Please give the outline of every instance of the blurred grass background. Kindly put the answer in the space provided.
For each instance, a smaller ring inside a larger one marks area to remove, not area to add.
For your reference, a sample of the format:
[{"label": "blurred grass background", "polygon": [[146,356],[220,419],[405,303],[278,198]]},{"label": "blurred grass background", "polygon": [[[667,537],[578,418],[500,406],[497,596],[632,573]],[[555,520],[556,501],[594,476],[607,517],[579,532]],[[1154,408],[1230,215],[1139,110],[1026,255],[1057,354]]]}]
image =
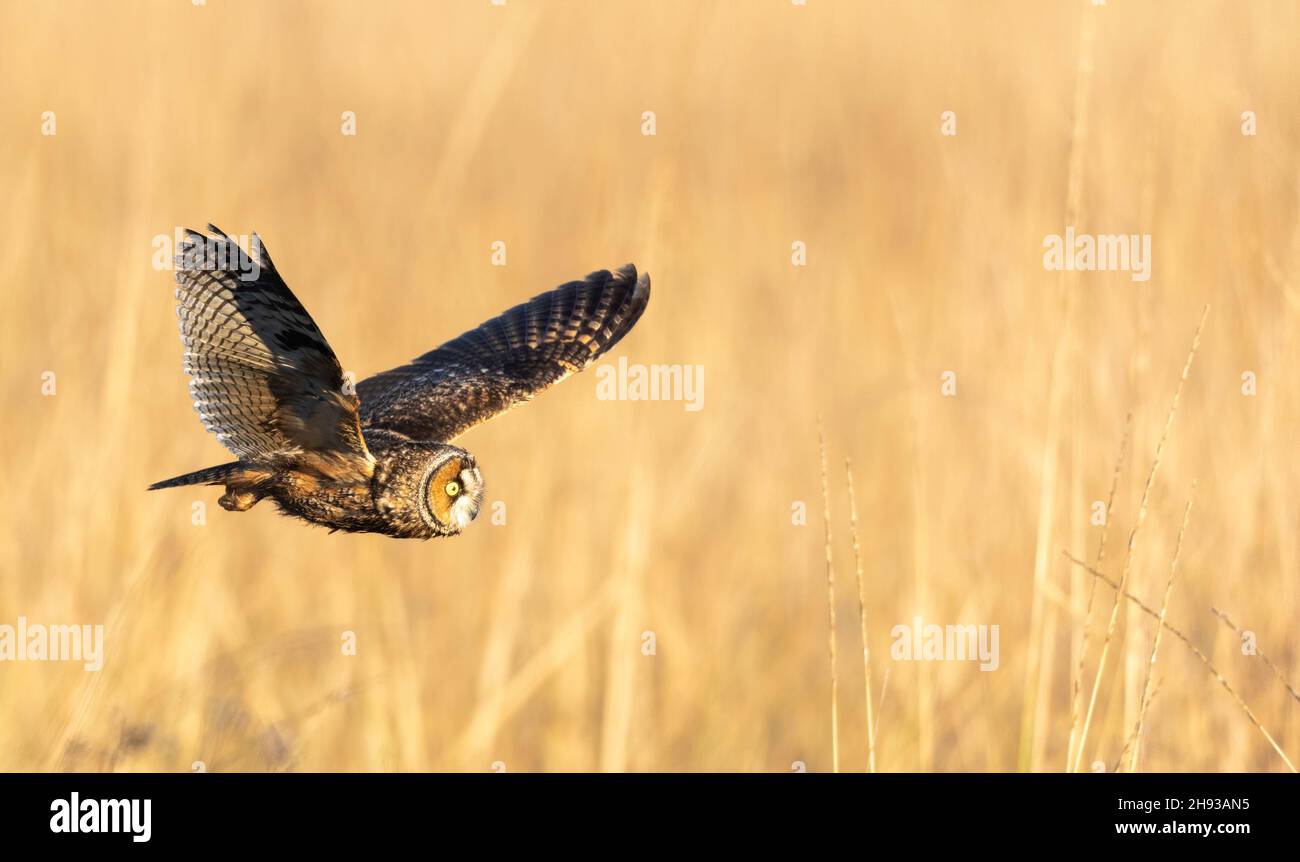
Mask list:
[{"label": "blurred grass background", "polygon": [[[1063,769],[1088,582],[1060,553],[1094,556],[1100,532],[1088,515],[1109,488],[1126,414],[1134,414],[1106,555],[1115,573],[1201,307],[1212,307],[1133,557],[1132,590],[1157,608],[1190,483],[1200,482],[1168,618],[1202,646],[1293,758],[1300,754],[1298,707],[1208,608],[1225,609],[1293,680],[1300,676],[1297,459],[1300,286],[1300,18],[1294,5],[1215,3],[665,2],[354,3],[5,2],[0,5],[0,133],[3,462],[0,622],[105,623],[106,664],[0,664],[0,769],[107,770],[488,770],[775,770],[831,768],[825,577],[815,416],[825,414],[836,552],[842,768],[866,768],[857,610],[841,463],[854,459],[874,666],[882,770]],[[633,362],[705,365],[705,406],[598,401],[590,372],[462,438],[508,513],[505,527],[483,517],[458,539],[423,543],[329,533],[278,517],[269,502],[239,516],[218,509],[216,488],[145,493],[148,482],[228,460],[188,404],[168,273],[153,269],[152,237],[210,221],[238,235],[259,231],[287,281],[359,378],[397,364],[556,283],[631,260],[654,277],[653,303],[617,353]],[[1164,641],[1142,751],[1144,768],[1181,771],[1285,768],[1233,702],[1180,643]],[[1153,626],[1125,607],[1083,762],[1115,760],[1133,723]],[[1001,668],[889,661],[889,628],[917,615],[929,622],[1000,624]],[[1041,240],[1070,220],[1079,232],[1152,234],[1153,277],[1044,271]],[[1113,593],[1100,589],[1093,614],[1089,681]],[[942,372],[957,374],[958,397],[940,397]],[[1239,133],[1244,110],[1258,113],[1259,135]],[[1258,396],[1239,394],[1245,370],[1258,374]],[[340,134],[341,112],[356,111],[357,136]],[[507,243],[508,266],[489,265],[496,240]],[[57,396],[41,396],[42,372],[57,373]],[[41,112],[56,112],[57,136],[41,135]],[[939,135],[946,110],[957,112],[958,135]],[[791,266],[793,241],[807,243],[807,266]],[[794,502],[808,504],[808,526],[791,525]],[[642,112],[656,112],[657,135],[641,135]],[[343,632],[356,633],[357,656],[341,654]],[[206,526],[190,524],[195,501],[207,504]]]}]

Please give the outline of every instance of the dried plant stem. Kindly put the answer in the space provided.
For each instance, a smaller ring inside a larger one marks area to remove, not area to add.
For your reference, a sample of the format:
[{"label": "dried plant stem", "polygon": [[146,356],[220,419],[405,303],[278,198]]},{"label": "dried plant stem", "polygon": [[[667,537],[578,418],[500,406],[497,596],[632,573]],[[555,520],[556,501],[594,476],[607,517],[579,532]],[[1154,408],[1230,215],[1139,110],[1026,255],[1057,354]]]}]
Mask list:
[{"label": "dried plant stem", "polygon": [[[1256,654],[1270,671],[1283,685],[1293,700],[1300,702],[1300,695],[1278,668],[1274,664],[1262,651],[1256,648]],[[1211,606],[1211,612],[1220,619],[1240,637],[1244,636],[1244,631],[1240,628],[1223,612]]]},{"label": "dried plant stem", "polygon": [[1169,601],[1185,534],[1194,500],[1196,485],[1193,481],[1191,494],[1186,505],[1182,522],[1176,541],[1175,551],[1171,563],[1169,576],[1162,600],[1155,634],[1145,677],[1142,694],[1139,704],[1139,714],[1135,727],[1129,771],[1136,773],[1141,743],[1141,734],[1149,701],[1152,696],[1151,686]]},{"label": "dried plant stem", "polygon": [[[890,675],[890,667],[886,665],[882,683],[882,688],[880,696],[878,709],[882,714],[885,705],[888,688],[888,683]],[[870,742],[874,747],[875,741],[874,734]],[[874,729],[876,734],[879,730],[878,723]]]},{"label": "dried plant stem", "polygon": [[[1117,773],[1121,770],[1122,764],[1124,760],[1128,755],[1141,729],[1135,724],[1134,728],[1127,740],[1124,747],[1112,768],[1112,772]],[[1148,705],[1154,700],[1160,689],[1160,684],[1158,681],[1146,701]]]},{"label": "dried plant stem", "polygon": [[819,414],[818,419],[818,427],[825,536],[828,602],[828,647],[830,663],[831,685],[831,731],[833,772],[839,773],[838,706],[838,684],[835,633],[836,629],[834,574],[832,558],[832,538],[831,533],[825,444],[822,420]]},{"label": "dried plant stem", "polygon": [[[1053,362],[1048,399],[1048,432],[1043,451],[1043,478],[1040,485],[1039,514],[1035,546],[1034,587],[1031,611],[1025,694],[1022,706],[1018,764],[1022,771],[1035,769],[1047,735],[1047,722],[1043,716],[1050,693],[1049,668],[1051,661],[1051,647],[1055,642],[1055,615],[1050,615],[1044,625],[1044,599],[1050,586],[1047,569],[1055,492],[1059,413],[1058,390],[1067,364],[1067,347],[1075,341],[1071,327],[1076,295],[1071,274],[1063,270],[1058,278],[1064,302],[1064,324]],[[1089,148],[1089,114],[1094,66],[1095,16],[1082,15],[1079,33],[1067,166],[1064,220],[1067,225],[1080,224],[1084,217],[1083,195],[1085,157]],[[1071,747],[1076,734],[1072,718],[1070,741]],[[1045,662],[1041,655],[1042,651],[1049,653]]]},{"label": "dried plant stem", "polygon": [[869,772],[876,773],[874,717],[873,712],[870,656],[863,570],[857,530],[857,516],[853,477],[850,460],[846,457],[845,464],[850,510],[850,523],[859,601],[861,635],[863,646],[863,656],[868,757]]},{"label": "dried plant stem", "polygon": [[[1073,763],[1074,753],[1077,738],[1081,707],[1080,698],[1088,649],[1092,609],[1095,601],[1096,579],[1090,578],[1089,587],[1077,665],[1072,685],[1071,700],[1071,719],[1067,753],[1066,770]],[[1113,473],[1105,511],[1105,518],[1100,535],[1096,563],[1099,568],[1104,562],[1107,536],[1119,478],[1127,449],[1132,416],[1131,412],[1126,415],[1119,452]]]},{"label": "dried plant stem", "polygon": [[[1052,362],[1048,390],[1048,419],[1041,460],[1038,515],[1035,541],[1033,583],[1026,670],[1017,761],[1020,771],[1037,770],[1048,735],[1046,713],[1051,687],[1050,671],[1056,639],[1056,613],[1044,602],[1051,586],[1048,569],[1056,501],[1056,474],[1060,453],[1060,428],[1069,367],[1078,352],[1072,324],[1077,295],[1075,274],[1061,270],[1058,280],[1062,302],[1061,316],[1063,321]],[[1095,16],[1082,15],[1079,28],[1067,164],[1064,215],[1066,225],[1078,225],[1084,220],[1085,158],[1089,151],[1090,107],[1094,66]]]},{"label": "dried plant stem", "polygon": [[1121,595],[1128,582],[1138,533],[1145,519],[1150,495],[1159,468],[1161,455],[1169,436],[1175,414],[1198,347],[1209,308],[1208,304],[1203,311],[1181,374],[1161,436],[1157,444],[1150,472],[1142,494],[1135,524],[1130,532],[1118,590],[1108,623],[1075,757],[1073,772],[1078,771],[1087,739],[1110,646],[1117,626]]},{"label": "dried plant stem", "polygon": [[[1266,728],[1261,724],[1252,711],[1236,691],[1215,667],[1205,654],[1183,633],[1165,620],[1160,623],[1161,627],[1184,643],[1209,671],[1236,702],[1250,721],[1261,733],[1291,771],[1297,772],[1296,767]],[[1118,584],[1108,576],[1067,552],[1062,552],[1074,564],[1080,566],[1123,596],[1145,613],[1159,620],[1160,615],[1126,590],[1122,590]]]}]

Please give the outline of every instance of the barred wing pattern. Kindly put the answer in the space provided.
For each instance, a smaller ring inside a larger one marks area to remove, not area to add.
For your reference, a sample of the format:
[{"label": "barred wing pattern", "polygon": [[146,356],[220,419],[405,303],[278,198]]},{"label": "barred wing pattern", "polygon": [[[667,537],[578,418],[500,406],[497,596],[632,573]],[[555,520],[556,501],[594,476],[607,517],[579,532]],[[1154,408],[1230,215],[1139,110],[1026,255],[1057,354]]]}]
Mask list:
[{"label": "barred wing pattern", "polygon": [[650,294],[650,278],[629,264],[614,272],[600,271],[537,296],[403,366],[373,376],[358,384],[362,426],[390,429],[416,439],[449,442],[469,428],[491,418],[582,369],[618,343],[644,313]]},{"label": "barred wing pattern", "polygon": [[241,460],[263,460],[278,454],[318,453],[366,476],[373,463],[360,433],[356,397],[345,393],[341,365],[313,320],[282,280],[256,233],[251,244],[256,266],[235,241],[210,224],[211,237],[189,230],[176,258],[178,315],[192,397],[205,427]]}]

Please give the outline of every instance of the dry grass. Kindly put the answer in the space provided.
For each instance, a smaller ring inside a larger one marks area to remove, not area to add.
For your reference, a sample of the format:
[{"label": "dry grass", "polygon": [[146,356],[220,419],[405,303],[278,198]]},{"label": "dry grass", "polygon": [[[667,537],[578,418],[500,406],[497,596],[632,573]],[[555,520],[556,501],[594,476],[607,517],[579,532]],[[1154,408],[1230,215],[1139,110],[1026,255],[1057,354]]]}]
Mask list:
[{"label": "dry grass", "polygon": [[849,504],[851,535],[858,595],[864,678],[865,719],[868,753],[868,771],[874,773],[876,769],[875,741],[876,737],[873,705],[870,642],[867,611],[868,601],[860,546],[858,538],[856,495],[854,489],[851,459],[846,458],[845,463],[846,480]]},{"label": "dry grass", "polygon": [[[1071,712],[1070,731],[1067,752],[1066,769],[1073,769],[1074,753],[1080,729],[1082,689],[1092,626],[1092,612],[1096,595],[1096,578],[1089,580],[1082,622],[1078,627],[1079,633],[1076,665],[1071,690]],[[1128,433],[1131,420],[1131,414],[1125,420],[1124,430],[1103,514],[1096,558],[1096,565],[1101,566],[1105,560],[1106,541],[1111,520],[1114,510],[1115,498],[1129,438]]]},{"label": "dry grass", "polygon": [[833,546],[825,443],[822,419],[818,416],[818,440],[819,444],[823,523],[824,523],[828,603],[828,648],[830,679],[830,731],[832,772],[840,772],[838,710],[838,690],[836,598],[833,557]]},{"label": "dry grass", "polygon": [[1193,482],[1192,491],[1187,502],[1170,566],[1170,574],[1164,591],[1151,648],[1150,658],[1147,663],[1145,680],[1143,685],[1139,713],[1132,737],[1131,746],[1126,743],[1126,750],[1121,753],[1121,762],[1130,747],[1132,752],[1129,768],[1129,772],[1136,772],[1139,760],[1143,727],[1147,711],[1156,692],[1153,680],[1170,597],[1177,571],[1177,566],[1190,517],[1195,493],[1195,482]]},{"label": "dry grass", "polygon": [[[1203,311],[1174,394],[1143,490],[1134,523],[1130,531],[1120,578],[1104,637],[1095,675],[1076,750],[1073,771],[1078,771],[1086,745],[1096,703],[1107,664],[1107,656],[1116,632],[1124,593],[1128,584],[1139,532],[1147,516],[1148,506],[1161,461],[1161,454],[1168,440],[1186,382],[1196,354],[1209,310],[1208,305]],[[1160,618],[1163,623],[1163,609]]]},{"label": "dry grass", "polygon": [[[1294,701],[1300,704],[1300,694],[1290,682],[1288,678],[1268,657],[1257,644],[1253,646],[1259,659],[1283,687]],[[1216,608],[1211,608],[1211,612],[1220,619],[1244,642],[1249,638],[1250,634],[1238,626],[1223,612]]]},{"label": "dry grass", "polygon": [[1293,773],[1297,771],[1293,763],[1272,734],[1267,730],[1241,696],[1232,686],[1206,655],[1186,634],[1163,620],[1163,612],[1153,610],[1132,594],[1122,590],[1117,582],[1066,552],[1066,557],[1075,564],[1084,568],[1095,577],[1103,581],[1120,595],[1136,606],[1144,613],[1156,619],[1160,627],[1168,631],[1184,644],[1189,650],[1204,666],[1235,702],[1250,723],[1254,725],[1289,770]]},{"label": "dry grass", "polygon": [[[1089,579],[1060,553],[1097,547],[1090,506],[1106,497],[1125,414],[1132,412],[1131,449],[1114,498],[1114,530],[1131,531],[1147,498],[1123,593],[1159,607],[1187,486],[1198,478],[1196,527],[1187,533],[1165,619],[1199,649],[1162,648],[1159,704],[1145,715],[1142,770],[1281,770],[1300,750],[1300,709],[1277,680],[1300,676],[1300,462],[1294,456],[1300,372],[1300,11],[1282,4],[1088,3],[611,2],[377,4],[59,1],[1,5],[0,185],[7,197],[0,248],[0,408],[6,417],[0,521],[0,619],[106,624],[106,666],[96,675],[71,664],[0,663],[0,769],[331,770],[746,770],[833,769],[827,698],[827,602],[815,417],[823,411],[828,454],[852,459],[866,590],[861,608],[847,577],[835,578],[833,643],[855,656],[865,610],[880,695],[868,730],[864,691],[840,686],[838,746],[844,769],[866,769],[872,732],[879,766],[893,770],[1059,769],[1071,756],[1115,762],[1140,712],[1151,621],[1130,599],[1121,604],[1086,740],[1069,741]],[[413,542],[331,534],[280,518],[266,504],[239,515],[218,510],[212,489],[144,493],[148,482],[227,459],[196,419],[185,392],[168,273],[153,269],[152,237],[210,221],[233,233],[257,232],[348,368],[363,376],[399,363],[532,294],[593,269],[634,261],[654,278],[654,301],[619,353],[633,362],[703,364],[706,406],[597,401],[594,376],[580,376],[465,437],[508,524],[482,519],[455,541]],[[1154,275],[1045,272],[1040,242],[1074,217],[1089,233],[1150,232]],[[913,620],[1001,625],[1000,668],[891,659],[890,629]],[[1144,488],[1188,338],[1207,303],[1214,307],[1156,477]],[[1230,608],[1280,673],[1247,655],[1209,607]],[[833,483],[834,559],[849,559],[847,488]],[[1090,696],[1106,614],[1097,613],[1079,702]],[[1276,750],[1215,682],[1226,677]],[[1243,110],[1258,113],[1258,136],[1238,133]],[[340,135],[340,112],[357,112],[358,135]],[[507,242],[508,266],[489,265],[493,241]],[[944,110],[957,112],[958,135],[938,134]],[[40,135],[41,112],[56,111],[58,135]],[[641,135],[641,112],[656,111],[658,135]],[[790,266],[793,241],[807,243],[807,266]],[[57,396],[41,396],[43,371],[57,372]],[[1258,374],[1258,396],[1240,394],[1245,370]],[[957,397],[939,394],[944,371],[957,375]],[[794,503],[807,503],[809,523],[791,524]],[[357,655],[341,654],[343,632],[356,634]]]}]

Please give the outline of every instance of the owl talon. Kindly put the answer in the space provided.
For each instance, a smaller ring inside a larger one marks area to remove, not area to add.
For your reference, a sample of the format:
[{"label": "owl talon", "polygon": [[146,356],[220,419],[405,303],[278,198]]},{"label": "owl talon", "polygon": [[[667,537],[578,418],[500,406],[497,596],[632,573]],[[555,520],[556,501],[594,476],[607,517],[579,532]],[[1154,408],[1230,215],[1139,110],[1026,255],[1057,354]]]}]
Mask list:
[{"label": "owl talon", "polygon": [[223,508],[229,511],[241,512],[249,509],[259,501],[263,495],[249,491],[227,491],[227,493],[221,496],[218,501]]}]

